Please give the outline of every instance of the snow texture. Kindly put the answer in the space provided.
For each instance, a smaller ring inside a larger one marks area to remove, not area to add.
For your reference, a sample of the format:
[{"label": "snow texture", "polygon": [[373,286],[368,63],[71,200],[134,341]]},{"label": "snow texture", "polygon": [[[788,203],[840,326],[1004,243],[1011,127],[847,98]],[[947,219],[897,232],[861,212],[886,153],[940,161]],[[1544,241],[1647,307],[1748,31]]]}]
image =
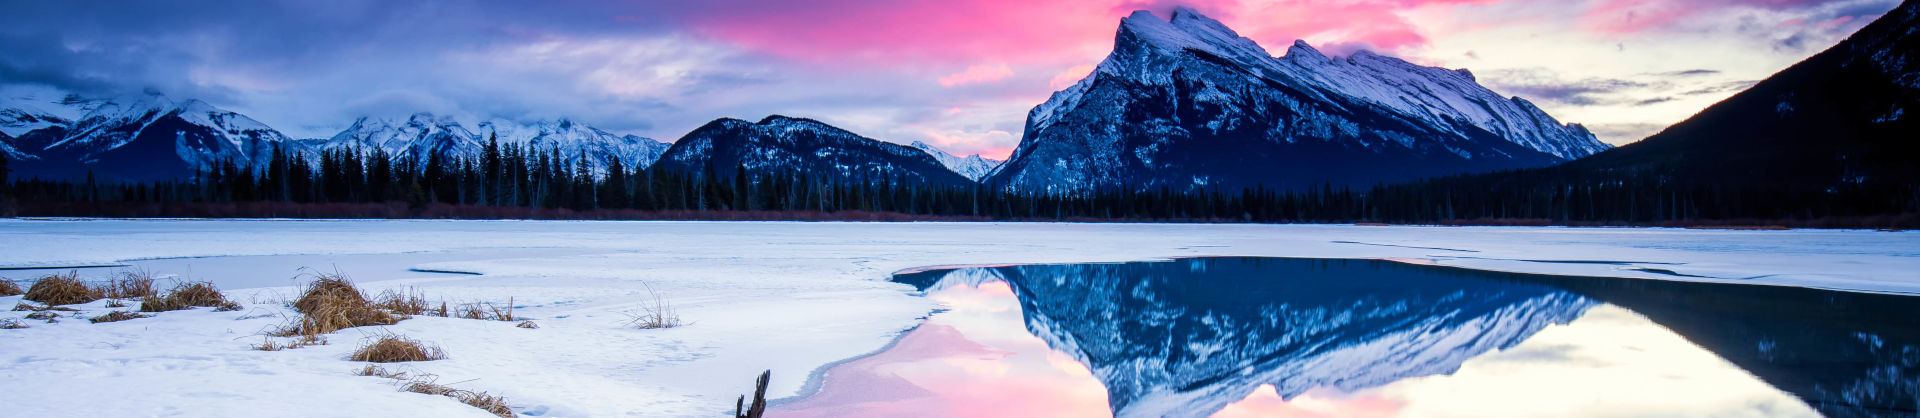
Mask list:
[{"label": "snow texture", "polygon": [[1178,8],[1168,21],[1141,10],[1122,20],[1112,53],[1088,76],[1030,111],[1025,134],[1010,160],[989,176],[989,182],[1012,190],[1071,191],[1126,185],[1139,187],[1220,185],[1231,187],[1293,188],[1330,182],[1368,186],[1381,181],[1399,181],[1424,176],[1550,165],[1608,149],[1581,125],[1561,124],[1525,99],[1503,97],[1481,86],[1468,71],[1421,66],[1364,51],[1345,58],[1329,57],[1299,41],[1281,58],[1274,58],[1261,46],[1191,9]]},{"label": "snow texture", "polygon": [[[642,411],[651,416],[724,415],[761,370],[773,370],[770,398],[799,395],[811,374],[826,365],[880,349],[938,306],[887,280],[895,271],[944,265],[1129,261],[1192,256],[1266,256],[1385,259],[1505,271],[1665,280],[1691,280],[1905,293],[1920,292],[1920,233],[1822,230],[1734,231],[1539,228],[1097,224],[430,221],[132,220],[0,220],[0,267],[175,262],[164,275],[213,280],[247,308],[238,312],[186,311],[115,323],[89,324],[77,317],[0,333],[0,390],[12,416],[192,415],[485,416],[479,411],[440,397],[402,393],[380,379],[350,375],[360,366],[341,358],[367,336],[389,331],[442,345],[450,359],[402,366],[406,370],[436,374],[444,384],[501,394],[528,416],[606,416]],[[408,288],[451,303],[513,300],[516,314],[534,319],[541,329],[516,329],[509,323],[418,317],[393,326],[355,329],[333,334],[330,345],[263,353],[247,349],[292,311],[281,305],[301,267],[348,271],[371,291]],[[661,293],[689,324],[674,329],[638,330],[622,326],[649,296],[648,287]],[[407,256],[418,256],[420,269],[480,273],[465,275],[397,271]],[[0,270],[0,276],[21,280],[61,270]],[[91,316],[108,310],[98,302],[81,307]],[[82,275],[107,275],[112,269],[81,269]],[[1637,269],[1662,269],[1699,278],[1661,274]],[[259,288],[262,276],[286,285]],[[21,297],[0,297],[0,306],[13,306]],[[245,269],[216,268],[240,259]],[[0,312],[0,317],[17,318],[25,312]]]}]

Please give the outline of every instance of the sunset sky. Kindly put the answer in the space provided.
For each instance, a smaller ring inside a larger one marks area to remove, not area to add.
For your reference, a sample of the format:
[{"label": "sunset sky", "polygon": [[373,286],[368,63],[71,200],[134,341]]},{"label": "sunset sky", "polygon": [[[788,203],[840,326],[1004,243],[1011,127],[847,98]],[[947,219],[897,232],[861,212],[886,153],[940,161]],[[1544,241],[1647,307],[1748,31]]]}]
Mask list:
[{"label": "sunset sky", "polygon": [[9,1],[0,29],[0,89],[56,89],[99,97],[153,89],[177,98],[197,98],[253,117],[297,138],[331,136],[361,115],[400,116],[415,112],[521,119],[567,117],[608,130],[671,140],[718,116],[755,120],[772,113],[818,119],[874,138],[902,143],[924,140],[957,152],[1002,157],[1018,142],[1027,110],[1085,74],[1108,53],[1119,18],[1142,8],[1166,17],[1176,4],[1197,8],[1279,54],[1295,39],[1303,39],[1334,55],[1365,49],[1423,64],[1469,69],[1494,90],[1531,99],[1563,122],[1584,123],[1610,144],[1635,141],[1843,38],[1896,5],[1898,0],[1237,0],[1147,1],[1123,0],[851,0],[579,1],[333,1],[137,2]]}]

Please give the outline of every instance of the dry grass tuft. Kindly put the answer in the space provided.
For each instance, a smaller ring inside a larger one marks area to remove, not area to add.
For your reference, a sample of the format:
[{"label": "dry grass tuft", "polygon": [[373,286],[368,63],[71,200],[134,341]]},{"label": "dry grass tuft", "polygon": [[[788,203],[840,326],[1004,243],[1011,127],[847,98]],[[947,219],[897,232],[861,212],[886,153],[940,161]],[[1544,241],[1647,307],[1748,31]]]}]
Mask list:
[{"label": "dry grass tuft", "polygon": [[446,358],[445,352],[437,346],[396,335],[386,335],[381,337],[357,350],[347,358],[351,361],[362,361],[378,363],[407,362],[440,360]]},{"label": "dry grass tuft", "polygon": [[0,278],[0,297],[20,295],[25,292],[18,284],[9,279]]},{"label": "dry grass tuft", "polygon": [[15,311],[31,311],[35,312],[54,311],[77,312],[76,308],[53,306],[37,306],[22,302],[17,304],[12,310]]},{"label": "dry grass tuft", "polygon": [[419,315],[429,313],[429,304],[422,293],[418,293],[413,288],[409,288],[405,291],[388,290],[383,292],[374,299],[373,305],[378,308],[385,309],[394,314],[405,315]]},{"label": "dry grass tuft", "polygon": [[513,314],[513,300],[511,297],[504,310],[488,302],[479,302],[462,305],[459,309],[457,317],[465,319],[487,320],[511,322],[518,320]]},{"label": "dry grass tuft", "polygon": [[56,320],[59,316],[59,314],[46,311],[38,311],[27,314],[24,318],[33,320],[52,321]]},{"label": "dry grass tuft", "polygon": [[341,305],[362,306],[371,306],[370,302],[344,275],[336,274],[317,274],[315,280],[309,284],[301,293],[301,297],[294,301],[293,306],[297,311],[305,313]]},{"label": "dry grass tuft", "polygon": [[104,315],[89,318],[89,322],[94,323],[103,323],[124,321],[126,320],[151,317],[152,315],[141,314],[129,311],[112,311]]},{"label": "dry grass tuft", "polygon": [[376,365],[370,365],[355,374],[362,376],[380,377],[402,381],[401,391],[432,395],[445,396],[504,418],[510,418],[514,416],[512,409],[505,402],[503,397],[491,395],[485,392],[477,392],[457,389],[436,383],[438,378],[430,374],[414,377],[404,372],[389,371]]},{"label": "dry grass tuft", "polygon": [[213,307],[221,311],[231,311],[241,309],[238,304],[229,300],[211,282],[199,281],[183,283],[175,286],[163,297],[149,298],[142,303],[139,310],[143,312],[163,312],[188,309],[194,307]]},{"label": "dry grass tuft", "polygon": [[118,299],[110,299],[105,305],[105,307],[110,308],[123,308],[128,306],[125,301]]},{"label": "dry grass tuft", "polygon": [[524,320],[515,325],[519,328],[532,329],[538,329],[539,327],[537,324],[530,320]]},{"label": "dry grass tuft", "polygon": [[639,329],[658,329],[679,327],[683,324],[680,318],[672,307],[666,303],[663,297],[647,285],[647,290],[651,297],[651,301],[643,302],[641,306],[642,314],[627,314],[631,320],[626,325]]},{"label": "dry grass tuft", "polygon": [[86,285],[77,278],[77,272],[70,272],[65,275],[51,275],[40,278],[25,292],[24,300],[41,302],[50,305],[67,305],[91,302],[103,298],[99,291]]},{"label": "dry grass tuft", "polygon": [[0,319],[0,329],[23,329],[28,327],[25,323],[13,318]]},{"label": "dry grass tuft", "polygon": [[405,318],[376,306],[343,276],[321,274],[314,282],[310,283],[293,305],[302,315],[296,322],[285,326],[273,334],[277,336],[314,335],[330,333],[341,329],[373,325],[391,325]]},{"label": "dry grass tuft", "polygon": [[130,269],[119,273],[117,277],[103,284],[96,289],[100,296],[112,299],[125,299],[148,298],[156,295],[155,281],[150,272],[142,269]]},{"label": "dry grass tuft", "polygon": [[324,345],[328,343],[324,336],[311,335],[300,337],[283,342],[276,341],[271,338],[265,339],[261,344],[252,346],[252,349],[259,351],[279,351],[287,349],[294,349],[318,345]]}]

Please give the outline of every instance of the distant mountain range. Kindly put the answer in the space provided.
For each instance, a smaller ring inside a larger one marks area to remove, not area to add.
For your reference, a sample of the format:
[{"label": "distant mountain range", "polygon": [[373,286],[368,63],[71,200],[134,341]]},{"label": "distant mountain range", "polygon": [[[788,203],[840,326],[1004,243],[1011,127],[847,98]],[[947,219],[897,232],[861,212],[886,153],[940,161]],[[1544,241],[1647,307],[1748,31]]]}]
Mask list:
[{"label": "distant mountain range", "polygon": [[1218,22],[1182,7],[1165,20],[1143,11],[1121,20],[1112,52],[1090,75],[1031,110],[1020,143],[1007,161],[955,156],[922,142],[906,146],[875,140],[813,120],[771,116],[756,122],[722,117],[671,143],[612,133],[566,119],[526,122],[491,119],[467,125],[452,117],[422,113],[399,119],[362,118],[331,138],[292,139],[253,119],[194,100],[179,101],[152,94],[111,100],[0,98],[0,153],[12,160],[13,178],[78,179],[91,173],[109,181],[184,178],[217,160],[260,164],[274,145],[310,154],[320,150],[382,150],[396,158],[474,158],[488,140],[585,159],[596,174],[618,160],[623,166],[699,170],[721,175],[790,173],[829,178],[949,185],[974,185],[1025,193],[1071,193],[1115,188],[1230,191],[1257,186],[1280,190],[1393,183],[1429,177],[1553,166],[1558,173],[1646,172],[1665,178],[1820,186],[1877,181],[1918,182],[1916,124],[1907,111],[1920,106],[1915,0],[1909,1],[1850,39],[1642,142],[1611,150],[1578,124],[1562,124],[1524,99],[1499,95],[1483,87],[1465,70],[1426,67],[1361,50],[1347,57],[1329,57],[1300,41],[1279,58]]}]

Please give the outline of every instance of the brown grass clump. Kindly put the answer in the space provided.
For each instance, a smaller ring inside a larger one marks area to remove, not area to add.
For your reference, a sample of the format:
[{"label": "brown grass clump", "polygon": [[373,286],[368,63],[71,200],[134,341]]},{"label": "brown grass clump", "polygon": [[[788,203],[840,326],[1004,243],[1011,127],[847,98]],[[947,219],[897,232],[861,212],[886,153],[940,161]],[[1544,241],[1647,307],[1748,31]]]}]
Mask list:
[{"label": "brown grass clump", "polygon": [[386,290],[374,299],[373,305],[378,308],[385,309],[394,314],[405,315],[419,315],[429,313],[429,304],[422,294],[409,287],[406,291]]},{"label": "brown grass clump", "polygon": [[530,320],[524,320],[515,325],[519,328],[530,329],[538,329],[539,327],[537,324]]},{"label": "brown grass clump", "polygon": [[102,297],[113,299],[124,299],[147,298],[156,295],[155,281],[151,273],[139,268],[120,272],[117,277],[101,285],[97,290]]},{"label": "brown grass clump", "polygon": [[300,337],[283,342],[276,341],[271,338],[265,339],[261,344],[252,346],[253,349],[259,351],[279,351],[287,349],[294,349],[317,345],[323,345],[327,344],[327,340],[324,336],[311,335]]},{"label": "brown grass clump", "polygon": [[511,297],[505,310],[486,302],[479,302],[462,305],[459,309],[457,317],[465,319],[486,320],[511,322],[518,320],[513,314],[513,301]]},{"label": "brown grass clump", "polygon": [[0,278],[0,297],[20,295],[25,292],[18,284],[8,279]]},{"label": "brown grass clump", "polygon": [[24,300],[41,302],[50,305],[67,305],[91,302],[103,298],[99,291],[86,285],[77,278],[77,272],[70,272],[65,275],[52,275],[40,278],[25,292]]},{"label": "brown grass clump", "polygon": [[406,362],[439,360],[446,358],[445,352],[437,346],[395,335],[386,335],[358,349],[347,358],[351,361],[362,361],[378,363]]},{"label": "brown grass clump", "polygon": [[28,314],[23,318],[29,319],[47,321],[51,322],[55,320],[59,317],[59,314],[46,311],[37,311]]},{"label": "brown grass clump", "polygon": [[429,374],[414,377],[405,372],[390,371],[376,365],[370,365],[355,373],[361,376],[381,377],[401,381],[401,391],[449,397],[461,402],[481,409],[503,418],[510,418],[514,416],[511,407],[506,405],[503,397],[491,395],[485,392],[477,392],[457,389],[436,383],[437,377]]},{"label": "brown grass clump", "polygon": [[139,311],[144,312],[163,312],[188,309],[194,307],[213,307],[221,311],[231,311],[241,309],[238,304],[229,300],[211,282],[199,281],[182,283],[175,286],[163,297],[151,297],[142,302]]},{"label": "brown grass clump", "polygon": [[90,318],[88,322],[95,323],[103,323],[124,321],[126,320],[151,317],[152,315],[141,314],[129,311],[112,311],[107,314]]},{"label": "brown grass clump", "polygon": [[287,325],[274,334],[278,336],[311,335],[324,334],[347,328],[374,325],[391,325],[405,318],[376,306],[343,276],[322,274],[307,287],[292,305],[303,315],[295,323]]},{"label": "brown grass clump", "polygon": [[37,306],[22,302],[17,304],[12,310],[15,311],[31,311],[35,312],[54,311],[77,312],[76,308],[53,306]]},{"label": "brown grass clump", "polygon": [[20,329],[29,328],[26,324],[16,319],[10,318],[0,319],[0,329]]}]

